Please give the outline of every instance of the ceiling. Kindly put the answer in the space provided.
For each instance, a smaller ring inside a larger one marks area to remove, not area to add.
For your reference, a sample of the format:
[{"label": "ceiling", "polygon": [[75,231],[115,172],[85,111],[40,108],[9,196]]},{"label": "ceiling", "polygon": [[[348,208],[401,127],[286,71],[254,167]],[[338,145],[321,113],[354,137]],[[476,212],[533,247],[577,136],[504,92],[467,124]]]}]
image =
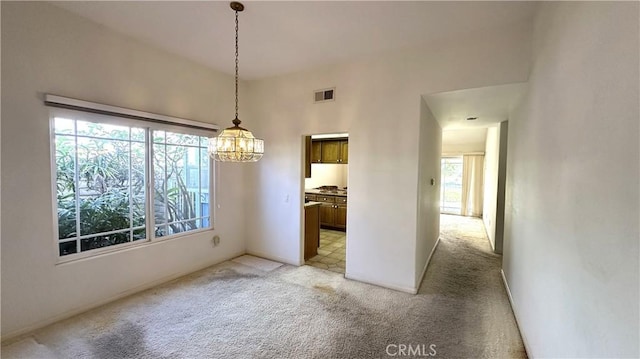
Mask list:
[{"label": "ceiling", "polygon": [[[240,14],[240,76],[245,79],[254,79],[298,71],[318,66],[348,61],[363,56],[422,46],[439,41],[447,41],[468,33],[532,20],[536,3],[514,1],[495,2],[473,1],[469,2],[385,1],[374,2],[354,1],[319,1],[281,2],[262,1],[258,2],[245,2],[245,11]],[[232,74],[234,65],[234,15],[227,2],[207,1],[116,1],[67,1],[51,3],[122,33],[223,72]]]},{"label": "ceiling", "polygon": [[484,151],[486,142],[487,128],[469,128],[465,129],[442,130],[442,147],[445,152],[453,148],[460,148],[460,146],[464,146],[467,148],[473,148],[473,151]]},{"label": "ceiling", "polygon": [[[444,130],[472,128],[484,128],[508,119],[510,111],[516,106],[526,91],[527,83],[515,83],[502,85],[445,92],[423,96],[434,116]],[[470,121],[466,119],[470,117],[477,117],[477,119]]]}]

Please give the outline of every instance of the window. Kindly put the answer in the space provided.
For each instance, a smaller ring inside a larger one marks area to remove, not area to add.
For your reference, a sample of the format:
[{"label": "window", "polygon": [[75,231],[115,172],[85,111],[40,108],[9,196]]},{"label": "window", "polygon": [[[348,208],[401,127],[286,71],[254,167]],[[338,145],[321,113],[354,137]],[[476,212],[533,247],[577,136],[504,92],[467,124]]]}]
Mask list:
[{"label": "window", "polygon": [[72,111],[56,111],[53,116],[55,189],[57,210],[58,248],[60,257],[75,258],[86,252],[99,253],[103,247],[124,247],[136,243],[147,242],[186,232],[211,228],[210,210],[211,186],[210,179],[211,163],[207,151],[208,138],[197,134],[183,133],[184,129],[112,117]]},{"label": "window", "polygon": [[155,199],[154,203],[155,223],[155,236],[159,237],[188,231],[209,226],[209,183],[200,181],[202,177],[208,178],[209,159],[207,151],[208,138],[161,131],[153,131],[153,143],[154,187]]},{"label": "window", "polygon": [[461,214],[462,184],[462,178],[463,162],[462,157],[446,157],[441,159],[441,185],[441,195],[440,199],[441,209],[440,207],[441,213],[456,214]]}]

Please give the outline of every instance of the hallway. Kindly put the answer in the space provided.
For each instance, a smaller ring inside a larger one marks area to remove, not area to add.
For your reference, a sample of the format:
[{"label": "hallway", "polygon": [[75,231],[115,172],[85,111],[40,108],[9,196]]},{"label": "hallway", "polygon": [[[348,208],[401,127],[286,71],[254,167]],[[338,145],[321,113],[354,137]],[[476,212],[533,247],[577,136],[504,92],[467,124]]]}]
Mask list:
[{"label": "hallway", "polygon": [[449,215],[441,215],[440,233],[440,241],[432,258],[418,294],[440,298],[434,321],[445,321],[448,325],[440,327],[438,336],[450,338],[447,346],[457,349],[449,353],[454,357],[513,358],[527,358],[526,352],[501,277],[501,256],[492,252],[482,221],[478,218]]}]

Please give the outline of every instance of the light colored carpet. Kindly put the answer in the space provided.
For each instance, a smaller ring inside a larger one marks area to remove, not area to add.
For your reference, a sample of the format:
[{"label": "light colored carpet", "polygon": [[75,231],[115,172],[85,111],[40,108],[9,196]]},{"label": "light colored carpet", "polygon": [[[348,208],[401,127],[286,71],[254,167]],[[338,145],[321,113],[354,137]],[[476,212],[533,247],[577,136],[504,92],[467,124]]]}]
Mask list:
[{"label": "light colored carpet", "polygon": [[[309,266],[294,267],[285,265],[266,271],[234,261],[229,261],[39,330],[26,338],[2,348],[2,358],[330,358],[387,358],[387,345],[435,346],[436,358],[500,358],[524,356],[522,344],[499,274],[500,257],[492,254],[478,220],[444,217],[443,235],[418,295],[411,295],[343,279],[342,275]],[[390,354],[397,353],[398,347],[390,346]]]}]

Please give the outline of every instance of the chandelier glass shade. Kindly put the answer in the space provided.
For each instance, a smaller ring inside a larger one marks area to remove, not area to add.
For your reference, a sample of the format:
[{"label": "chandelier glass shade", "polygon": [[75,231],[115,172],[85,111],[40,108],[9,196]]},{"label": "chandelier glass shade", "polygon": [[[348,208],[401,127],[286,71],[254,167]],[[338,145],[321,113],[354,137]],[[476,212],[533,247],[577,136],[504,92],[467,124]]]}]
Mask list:
[{"label": "chandelier glass shade", "polygon": [[239,126],[239,121],[234,127],[226,128],[220,135],[209,140],[209,153],[216,161],[231,162],[255,162],[261,159],[264,153],[264,140],[255,138],[251,132]]},{"label": "chandelier glass shade", "polygon": [[254,137],[250,131],[239,126],[241,122],[238,118],[238,12],[243,11],[245,6],[238,2],[230,2],[231,9],[235,11],[235,35],[235,51],[235,118],[232,122],[235,126],[224,129],[217,137],[210,138],[208,148],[209,156],[217,161],[228,162],[255,162],[261,159],[264,153],[264,141]]}]

